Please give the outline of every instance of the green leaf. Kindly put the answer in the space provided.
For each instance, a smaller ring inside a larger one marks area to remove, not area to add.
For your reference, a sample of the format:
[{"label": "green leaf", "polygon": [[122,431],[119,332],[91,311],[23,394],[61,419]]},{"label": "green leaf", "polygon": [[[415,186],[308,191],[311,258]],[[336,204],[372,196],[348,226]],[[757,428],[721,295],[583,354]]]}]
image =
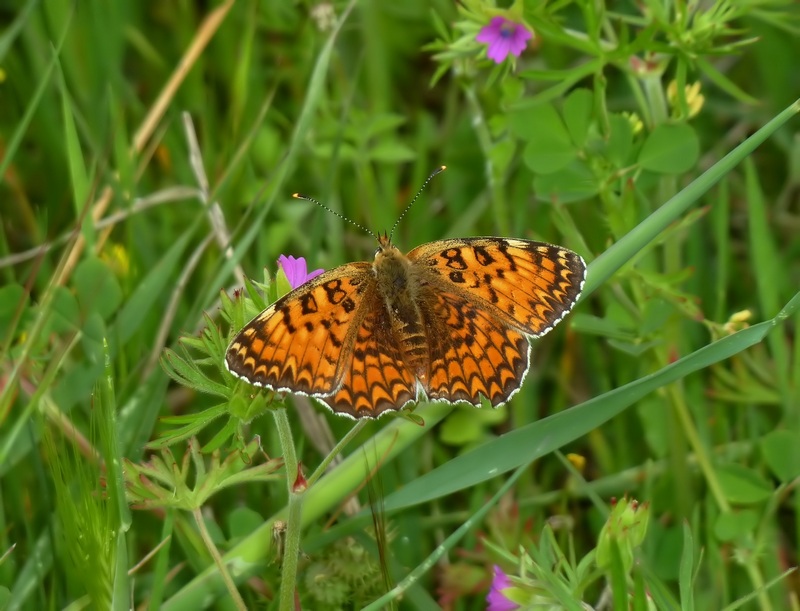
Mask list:
[{"label": "green leaf", "polygon": [[685,611],[694,611],[693,585],[694,547],[692,532],[690,525],[684,521],[683,528],[683,543],[680,562],[679,575],[679,586],[681,601],[681,609]]},{"label": "green leaf", "polygon": [[79,263],[73,276],[73,284],[75,288],[77,300],[81,307],[81,311],[86,315],[91,312],[98,312],[103,319],[107,319],[116,311],[122,300],[122,291],[116,278],[107,266],[96,257],[89,257]]},{"label": "green leaf", "polygon": [[398,127],[404,125],[407,121],[407,117],[401,114],[383,113],[367,121],[363,128],[363,133],[359,134],[366,140],[385,133],[394,133]]},{"label": "green leaf", "polygon": [[536,175],[533,182],[536,197],[539,201],[567,203],[588,199],[598,193],[599,188],[592,170],[583,159],[575,159],[567,166],[553,173]]},{"label": "green leaf", "polygon": [[739,504],[746,504],[759,503],[768,499],[773,492],[772,486],[759,474],[753,470],[741,465],[729,464],[718,468],[717,474],[721,489],[729,502]]},{"label": "green leaf", "polygon": [[555,172],[565,167],[577,157],[577,150],[574,145],[563,121],[553,106],[549,104],[544,104],[530,109],[511,118],[509,125],[523,139],[528,141],[523,158],[527,166],[536,173],[547,174]]},{"label": "green leaf", "polygon": [[10,325],[17,315],[18,309],[27,307],[28,302],[25,290],[20,284],[12,283],[7,285],[0,287],[0,342],[4,341],[10,329]]},{"label": "green leaf", "polygon": [[775,476],[782,482],[787,483],[800,476],[800,447],[796,434],[787,430],[776,430],[767,434],[760,440],[759,445],[766,464]]},{"label": "green leaf", "polygon": [[264,518],[257,512],[249,508],[240,506],[235,508],[228,514],[227,519],[228,528],[231,538],[234,542],[238,539],[246,536],[258,529],[264,522]]},{"label": "green leaf", "polygon": [[563,109],[564,122],[574,144],[579,148],[583,148],[586,142],[591,122],[594,102],[594,98],[593,94],[590,90],[583,88],[578,88],[571,92],[564,102]]},{"label": "green leaf", "polygon": [[718,516],[714,525],[714,533],[718,540],[725,542],[732,542],[753,534],[758,524],[759,516],[756,511],[749,509],[725,512]]},{"label": "green leaf", "polygon": [[638,162],[642,168],[658,173],[673,174],[680,174],[688,171],[696,165],[699,155],[699,141],[695,132],[689,125],[683,124],[673,125],[661,124],[655,128],[647,138],[639,154]]},{"label": "green leaf", "polygon": [[745,104],[754,105],[760,105],[759,100],[750,95],[745,92],[718,70],[708,61],[700,56],[694,58],[695,63],[705,75],[721,89]]},{"label": "green leaf", "polygon": [[231,394],[229,388],[223,384],[215,382],[208,378],[190,357],[184,358],[171,349],[166,348],[160,361],[166,373],[177,382],[201,392],[219,396],[223,398],[228,398]]},{"label": "green leaf", "polygon": [[479,440],[484,432],[480,422],[468,412],[462,410],[454,412],[442,425],[439,436],[442,442],[450,445],[459,446],[463,446]]},{"label": "green leaf", "polygon": [[65,287],[59,286],[54,289],[53,300],[51,306],[52,317],[49,322],[51,332],[56,334],[73,331],[79,329],[81,325],[80,309],[74,295]]},{"label": "green leaf", "polygon": [[609,115],[609,135],[606,150],[608,159],[613,163],[616,168],[623,168],[631,164],[631,152],[633,148],[633,128],[630,121],[626,116],[616,113]]},{"label": "green leaf", "polygon": [[81,231],[88,244],[93,244],[95,232],[92,217],[89,211],[91,204],[89,200],[90,187],[88,174],[86,169],[75,122],[72,102],[63,73],[59,67],[59,83],[61,91],[63,126],[64,130],[64,139],[72,186],[73,202],[76,218],[80,219]]},{"label": "green leaf", "polygon": [[[166,447],[196,435],[205,427],[216,419],[227,414],[227,402],[219,405],[206,409],[199,413],[188,415],[186,417],[186,423],[184,426],[170,430],[156,439],[146,444],[147,449],[158,449]],[[166,418],[161,421],[172,424],[174,421]]]},{"label": "green leaf", "polygon": [[371,159],[381,162],[396,163],[411,161],[417,157],[417,153],[412,149],[402,143],[394,141],[381,142],[375,146],[370,148],[369,155]]}]

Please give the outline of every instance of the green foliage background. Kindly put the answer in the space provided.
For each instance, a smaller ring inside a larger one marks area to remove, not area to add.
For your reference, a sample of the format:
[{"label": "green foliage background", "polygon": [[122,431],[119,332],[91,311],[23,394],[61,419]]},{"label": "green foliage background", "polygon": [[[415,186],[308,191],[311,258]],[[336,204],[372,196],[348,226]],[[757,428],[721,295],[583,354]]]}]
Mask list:
[{"label": "green foliage background", "polygon": [[[611,600],[615,606],[787,608],[795,600],[799,510],[800,344],[796,340],[800,250],[800,142],[794,104],[800,91],[798,4],[778,1],[598,3],[585,0],[504,4],[407,1],[159,3],[27,1],[0,6],[0,493],[0,606],[12,609],[151,606],[178,609],[231,603],[217,564],[223,556],[246,607],[277,607],[281,580],[281,521],[301,525],[297,588],[305,609],[361,608],[397,586],[393,604],[409,608],[484,609],[495,563],[514,576],[524,605],[537,595],[562,608]],[[419,407],[416,421],[400,417],[362,424],[329,470],[312,475],[296,523],[287,514],[288,491],[278,458],[293,450],[309,476],[354,425],[301,399],[288,399],[286,428],[269,400],[225,373],[221,359],[230,334],[273,297],[277,256],[304,256],[312,269],[370,258],[376,245],[369,233],[290,195],[299,190],[376,233],[388,230],[430,172],[443,163],[449,168],[429,185],[394,233],[400,249],[451,236],[498,235],[561,243],[591,263],[585,296],[569,319],[534,346],[531,372],[515,399],[497,411],[439,404]],[[612,498],[627,494],[648,503],[649,527],[630,567],[611,551],[610,567],[596,566],[593,554]],[[524,21],[537,35],[521,57],[495,66],[473,36],[497,14]],[[373,525],[366,481],[387,513]],[[700,82],[703,100],[684,87]]]}]

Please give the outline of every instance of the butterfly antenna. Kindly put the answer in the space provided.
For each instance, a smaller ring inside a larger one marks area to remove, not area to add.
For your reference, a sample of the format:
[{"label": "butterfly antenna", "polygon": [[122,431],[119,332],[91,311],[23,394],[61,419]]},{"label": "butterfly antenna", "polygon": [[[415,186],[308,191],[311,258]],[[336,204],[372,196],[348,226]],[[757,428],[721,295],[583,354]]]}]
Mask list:
[{"label": "butterfly antenna", "polygon": [[315,199],[295,192],[292,196],[293,198],[308,201],[317,205],[345,221],[357,227],[370,235],[376,239],[376,241],[380,241],[378,236],[364,226],[358,223],[338,212],[323,204],[319,201]]},{"label": "butterfly antenna", "polygon": [[431,180],[437,175],[445,170],[446,166],[442,165],[433,172],[424,182],[416,194],[397,219],[391,230],[389,237],[390,242],[395,229],[407,213],[417,200],[422,192]]}]

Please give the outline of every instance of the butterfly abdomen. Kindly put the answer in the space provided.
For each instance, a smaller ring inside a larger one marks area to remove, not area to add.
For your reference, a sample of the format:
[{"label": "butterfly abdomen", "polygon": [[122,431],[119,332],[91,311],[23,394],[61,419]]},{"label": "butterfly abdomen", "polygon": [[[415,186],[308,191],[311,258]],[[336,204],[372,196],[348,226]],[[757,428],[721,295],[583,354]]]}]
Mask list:
[{"label": "butterfly abdomen", "polygon": [[378,290],[385,305],[391,326],[391,334],[401,349],[406,365],[419,377],[423,377],[427,371],[429,357],[426,331],[418,303],[419,282],[414,274],[410,261],[392,245],[378,252],[374,264]]}]

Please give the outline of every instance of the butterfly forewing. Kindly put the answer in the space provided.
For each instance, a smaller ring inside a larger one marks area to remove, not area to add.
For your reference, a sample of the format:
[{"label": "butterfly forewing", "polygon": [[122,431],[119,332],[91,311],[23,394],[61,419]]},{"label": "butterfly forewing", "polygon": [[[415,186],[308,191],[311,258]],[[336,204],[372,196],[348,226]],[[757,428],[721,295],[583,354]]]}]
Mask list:
[{"label": "butterfly forewing", "polygon": [[255,385],[313,395],[326,395],[332,393],[341,383],[344,368],[342,356],[350,353],[358,323],[365,315],[363,303],[376,288],[370,263],[352,263],[324,273],[280,299],[247,324],[231,343],[226,354],[226,366],[235,375]]},{"label": "butterfly forewing", "polygon": [[580,256],[559,246],[516,239],[494,238],[468,238],[438,241],[417,247],[407,257],[421,269],[429,270],[429,281],[442,285],[447,290],[459,293],[473,301],[476,307],[485,309],[526,334],[540,336],[552,329],[572,307],[580,294],[585,277],[585,264]]}]

